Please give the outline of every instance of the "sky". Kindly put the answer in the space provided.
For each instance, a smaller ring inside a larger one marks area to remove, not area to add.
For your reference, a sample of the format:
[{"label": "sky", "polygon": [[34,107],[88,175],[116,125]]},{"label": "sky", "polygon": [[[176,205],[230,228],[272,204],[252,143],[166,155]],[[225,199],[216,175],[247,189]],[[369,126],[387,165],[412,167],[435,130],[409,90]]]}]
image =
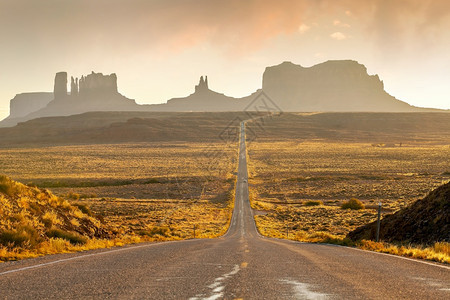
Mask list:
[{"label": "sky", "polygon": [[118,92],[140,103],[162,103],[173,97],[182,97],[191,94],[201,75],[208,75],[210,89],[238,98],[248,95],[262,87],[262,76],[266,67],[288,61],[307,67],[329,60],[352,59],[364,64],[370,74],[378,74],[384,82],[386,91],[397,98],[415,106],[450,109],[450,0],[191,0],[0,0],[0,119],[8,114],[10,99],[21,92],[52,91],[55,72],[66,71],[70,76],[79,77],[92,71],[118,75]]}]

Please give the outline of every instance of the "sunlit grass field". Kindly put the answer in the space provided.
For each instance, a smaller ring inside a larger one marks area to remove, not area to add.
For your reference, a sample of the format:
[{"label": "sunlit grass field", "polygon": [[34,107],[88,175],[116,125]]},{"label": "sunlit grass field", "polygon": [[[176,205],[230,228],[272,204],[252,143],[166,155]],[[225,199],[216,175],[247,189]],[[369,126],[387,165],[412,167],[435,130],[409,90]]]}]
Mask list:
[{"label": "sunlit grass field", "polygon": [[[383,213],[391,213],[426,195],[430,191],[450,179],[448,156],[450,145],[407,145],[388,147],[380,147],[367,143],[305,142],[284,141],[286,142],[251,142],[248,149],[249,161],[249,181],[252,206],[261,212],[255,217],[263,234],[272,235],[285,235],[288,230],[294,235],[300,231],[309,233],[321,231],[343,237],[350,231],[375,219],[377,204],[382,203]],[[365,209],[355,210],[341,208],[342,204],[352,198],[356,198],[365,205]]]},{"label": "sunlit grass field", "polygon": [[[237,167],[237,144],[226,147],[221,143],[140,143],[136,144],[67,146],[34,148],[0,149],[0,174],[7,174],[10,178],[28,185],[49,189],[58,196],[71,204],[89,208],[92,213],[109,231],[116,242],[96,242],[97,247],[149,240],[173,240],[191,238],[213,238],[225,233],[231,216],[234,200],[235,178],[234,173]],[[19,258],[20,250],[15,249],[13,254],[2,253],[4,257]],[[78,245],[64,249],[84,249]],[[24,248],[22,252],[33,253],[32,249]]]}]

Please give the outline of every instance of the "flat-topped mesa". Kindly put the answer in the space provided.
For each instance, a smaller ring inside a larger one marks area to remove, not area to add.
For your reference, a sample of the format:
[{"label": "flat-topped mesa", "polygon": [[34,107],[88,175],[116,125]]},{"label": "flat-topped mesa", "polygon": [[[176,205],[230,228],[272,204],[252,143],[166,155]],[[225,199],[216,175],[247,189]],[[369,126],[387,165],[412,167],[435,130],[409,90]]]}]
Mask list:
[{"label": "flat-topped mesa", "polygon": [[309,67],[303,67],[289,62],[285,62],[279,65],[266,68],[263,77],[263,90],[269,95],[285,110],[298,111],[407,111],[413,109],[409,105],[394,98],[384,90],[384,84],[377,75],[369,75],[365,66],[353,60],[332,60]]},{"label": "flat-topped mesa", "polygon": [[205,80],[202,75],[200,78],[199,84],[195,86],[195,93],[200,92],[208,91],[209,89],[208,84],[208,80],[207,76],[205,76]]},{"label": "flat-topped mesa", "polygon": [[67,72],[59,72],[55,74],[54,89],[54,95],[55,99],[58,98],[63,98],[67,96]]},{"label": "flat-topped mesa", "polygon": [[[117,86],[117,77],[115,73],[108,75],[104,75],[101,73],[96,73],[92,72],[92,73],[86,76],[82,76],[80,80],[76,79],[74,87],[78,89],[78,95],[84,95],[102,93],[114,93],[114,94],[118,93]],[[76,83],[78,80],[78,86]]]}]

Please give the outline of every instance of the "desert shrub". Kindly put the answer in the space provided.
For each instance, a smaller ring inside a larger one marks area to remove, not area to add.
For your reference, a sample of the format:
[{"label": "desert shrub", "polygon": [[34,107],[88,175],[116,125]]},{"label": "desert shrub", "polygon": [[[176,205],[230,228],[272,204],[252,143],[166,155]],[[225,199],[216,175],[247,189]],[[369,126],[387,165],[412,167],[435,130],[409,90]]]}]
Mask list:
[{"label": "desert shrub", "polygon": [[76,227],[80,226],[80,222],[75,218],[72,218],[70,221],[70,223],[71,225]]},{"label": "desert shrub", "polygon": [[16,213],[18,214],[14,214],[9,217],[9,219],[11,222],[18,223],[25,223],[26,221],[26,219],[22,213]]},{"label": "desert shrub", "polygon": [[385,250],[385,245],[382,243],[369,240],[360,240],[362,241],[358,242],[358,247],[364,250],[369,250],[381,252],[384,248]]},{"label": "desert shrub", "polygon": [[74,200],[79,200],[80,198],[80,194],[72,192],[69,192],[66,196],[66,198]]},{"label": "desert shrub", "polygon": [[0,233],[0,244],[10,247],[15,247],[23,245],[28,239],[28,238],[25,232],[20,232],[11,230],[7,230],[5,231]]},{"label": "desert shrub", "polygon": [[30,209],[34,214],[41,214],[42,212],[42,210],[38,203],[33,202],[31,202],[29,203]]},{"label": "desert shrub", "polygon": [[51,219],[42,219],[42,222],[46,228],[51,228],[53,225],[53,223]]},{"label": "desert shrub", "polygon": [[10,197],[12,197],[20,191],[19,186],[12,181],[7,177],[3,175],[0,175],[0,193],[2,193]]},{"label": "desert shrub", "polygon": [[148,230],[142,230],[137,233],[140,235],[152,236],[157,235],[164,236],[166,237],[170,235],[169,232],[170,231],[169,228],[160,226],[156,226]]},{"label": "desert shrub", "polygon": [[323,205],[322,201],[316,200],[311,200],[307,201],[303,204],[306,206],[318,206]]},{"label": "desert shrub", "polygon": [[444,242],[438,242],[434,244],[434,251],[437,252],[446,254],[450,256],[450,243]]},{"label": "desert shrub", "polygon": [[79,234],[61,230],[62,229],[60,229],[55,228],[50,230],[46,233],[48,237],[53,238],[59,238],[64,239],[68,241],[72,244],[84,244],[87,242],[87,238],[80,235]]},{"label": "desert shrub", "polygon": [[159,183],[161,183],[161,181],[156,178],[149,178],[148,180],[144,181],[144,184]]},{"label": "desert shrub", "polygon": [[20,247],[35,246],[40,240],[39,235],[35,229],[30,226],[24,225],[26,226],[21,226],[15,230],[6,230],[0,233],[0,244],[11,248],[16,247]]},{"label": "desert shrub", "polygon": [[42,217],[42,223],[46,226],[44,227],[50,228],[54,225],[59,224],[61,224],[61,220],[58,217],[57,213],[53,211],[47,211]]},{"label": "desert shrub", "polygon": [[97,198],[98,196],[97,194],[93,193],[91,194],[80,194],[80,198],[82,199],[91,198]]},{"label": "desert shrub", "polygon": [[84,204],[80,203],[74,203],[76,204],[72,204],[76,207],[83,213],[89,216],[93,216],[92,212],[88,206]]},{"label": "desert shrub", "polygon": [[341,206],[342,209],[347,209],[358,210],[365,209],[365,207],[363,203],[359,200],[355,198],[353,198],[349,200],[344,202]]}]

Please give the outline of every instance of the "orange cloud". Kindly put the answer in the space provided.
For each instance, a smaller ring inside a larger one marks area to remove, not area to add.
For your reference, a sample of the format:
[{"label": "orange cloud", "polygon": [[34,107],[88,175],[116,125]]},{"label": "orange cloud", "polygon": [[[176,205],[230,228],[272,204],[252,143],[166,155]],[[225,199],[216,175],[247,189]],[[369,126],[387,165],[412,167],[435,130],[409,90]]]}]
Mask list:
[{"label": "orange cloud", "polygon": [[[204,43],[208,43],[225,52],[235,55],[244,55],[262,48],[272,39],[280,35],[289,35],[305,33],[309,28],[307,24],[320,23],[324,20],[338,20],[334,25],[346,27],[350,21],[354,28],[364,31],[381,47],[401,47],[408,37],[419,35],[421,40],[439,38],[436,33],[443,34],[450,23],[450,1],[446,0],[252,0],[178,0],[164,1],[130,0],[125,2],[120,0],[66,0],[48,0],[44,2],[31,0],[18,0],[0,4],[0,34],[18,42],[37,40],[42,45],[63,43],[73,47],[87,47],[97,45],[120,52],[133,48],[137,51],[153,51],[158,48],[161,52],[180,51]],[[328,37],[329,32],[317,26],[318,33]],[[334,34],[334,38],[341,39],[344,34]],[[13,23],[16,27],[14,32],[9,29]]]},{"label": "orange cloud", "polygon": [[330,37],[336,40],[343,40],[347,39],[347,36],[341,32],[335,32],[331,34]]}]

